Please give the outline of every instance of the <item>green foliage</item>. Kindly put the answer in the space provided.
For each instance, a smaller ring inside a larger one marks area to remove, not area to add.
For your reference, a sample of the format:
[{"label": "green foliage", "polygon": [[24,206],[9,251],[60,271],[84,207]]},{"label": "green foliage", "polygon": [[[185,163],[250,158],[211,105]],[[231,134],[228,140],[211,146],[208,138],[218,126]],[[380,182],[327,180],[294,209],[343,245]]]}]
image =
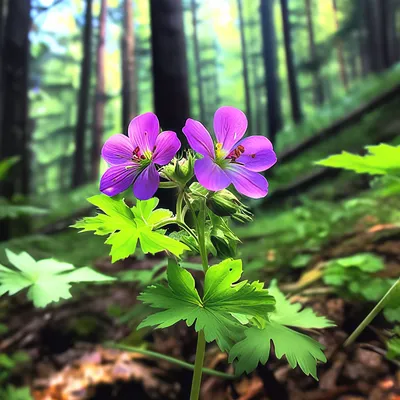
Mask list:
[{"label": "green foliage", "polygon": [[400,326],[397,326],[393,331],[393,336],[386,342],[387,352],[386,356],[388,359],[395,360],[399,360],[400,362]]},{"label": "green foliage", "polygon": [[0,296],[8,292],[9,295],[13,295],[26,288],[29,288],[27,295],[36,307],[44,307],[50,303],[65,299],[71,298],[70,290],[71,283],[88,282],[100,282],[109,281],[115,279],[99,273],[87,267],[77,269],[72,265],[64,262],[60,262],[53,259],[47,259],[36,261],[27,253],[24,252],[17,255],[9,250],[5,250],[9,261],[15,268],[10,268],[0,265]]},{"label": "green foliage", "polygon": [[[18,351],[11,354],[0,353],[0,387],[4,387],[5,384],[10,378],[18,369],[26,364],[30,361],[29,355],[22,351]],[[0,396],[1,400],[4,398]],[[1,395],[1,389],[0,392]]]},{"label": "green foliage", "polygon": [[395,359],[400,360],[400,337],[396,337],[387,341],[387,357],[390,359]]},{"label": "green foliage", "polygon": [[354,171],[357,173],[365,173],[373,175],[400,175],[400,146],[393,146],[386,144],[380,144],[375,146],[367,146],[368,154],[361,156],[352,154],[347,152],[343,152],[340,154],[331,156],[323,160],[316,162],[316,164],[329,167],[346,169]]},{"label": "green foliage", "polygon": [[168,287],[160,285],[154,285],[147,288],[139,297],[142,301],[152,307],[164,310],[148,316],[138,327],[154,326],[158,328],[164,328],[172,325],[182,320],[186,321],[188,326],[195,324],[195,331],[203,330],[207,341],[210,342],[216,340],[222,351],[227,351],[243,335],[243,326],[239,322],[253,317],[262,320],[267,319],[269,312],[273,310],[274,300],[263,287],[263,283],[257,282],[250,283],[243,281],[235,284],[240,278],[242,274],[242,265],[240,260],[227,259],[219,264],[210,267],[206,273],[204,285],[204,295],[201,299],[195,287],[195,282],[191,274],[186,270],[182,268],[173,260],[169,260],[167,273],[168,277]]},{"label": "green foliage", "polygon": [[158,203],[158,199],[154,198],[144,201],[137,201],[136,206],[131,208],[127,206],[123,199],[115,199],[102,194],[91,197],[88,201],[99,208],[105,214],[98,214],[94,217],[86,217],[72,226],[82,230],[79,232],[93,231],[97,235],[109,235],[105,243],[111,245],[111,249],[110,254],[113,262],[126,258],[135,253],[138,241],[144,254],[150,253],[153,254],[166,250],[179,257],[184,251],[189,249],[186,245],[165,235],[158,230],[153,230],[158,223],[165,221],[172,217],[172,213],[168,210],[162,209],[154,210]]},{"label": "green foliage", "polygon": [[3,400],[33,400],[33,399],[30,393],[30,388],[26,387],[17,388],[11,385],[9,385],[4,389],[0,389],[0,398]]},{"label": "green foliage", "polygon": [[16,164],[20,159],[20,157],[18,156],[13,156],[15,157],[11,157],[1,160],[0,161],[0,181],[4,180],[12,166]]},{"label": "green foliage", "polygon": [[328,285],[336,287],[348,293],[353,296],[360,297],[370,301],[378,301],[387,291],[393,283],[393,280],[373,276],[372,274],[382,270],[386,267],[381,258],[371,253],[361,253],[353,256],[332,260],[327,263],[323,271],[323,281]]},{"label": "green foliage", "polygon": [[18,218],[22,216],[40,216],[48,214],[48,210],[41,208],[29,205],[22,205],[14,204],[10,202],[4,197],[0,197],[0,220],[8,218],[13,219]]},{"label": "green foliage", "polygon": [[333,326],[333,323],[324,317],[319,317],[310,309],[305,309],[300,312],[301,304],[291,304],[273,282],[270,288],[270,292],[274,297],[276,301],[275,310],[269,314],[269,320],[265,322],[265,326],[260,329],[259,327],[251,327],[245,330],[245,338],[233,346],[229,354],[229,358],[230,362],[236,360],[235,369],[238,374],[245,372],[249,373],[256,368],[260,361],[263,365],[268,361],[270,354],[271,341],[273,342],[276,356],[279,360],[284,354],[293,369],[298,365],[306,375],[310,375],[317,379],[316,365],[318,361],[326,362],[326,358],[323,352],[324,346],[313,339],[303,334],[289,328],[288,326],[299,328],[324,328]]}]

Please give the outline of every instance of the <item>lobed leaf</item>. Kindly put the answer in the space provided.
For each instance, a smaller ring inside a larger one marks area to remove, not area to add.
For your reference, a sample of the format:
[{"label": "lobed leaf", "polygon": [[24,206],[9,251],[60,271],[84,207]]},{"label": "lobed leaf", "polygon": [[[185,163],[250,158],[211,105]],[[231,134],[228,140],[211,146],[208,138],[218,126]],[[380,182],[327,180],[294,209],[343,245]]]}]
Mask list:
[{"label": "lobed leaf", "polygon": [[6,254],[9,261],[16,269],[8,268],[0,264],[0,296],[8,292],[9,295],[13,295],[26,288],[29,288],[27,295],[36,307],[44,307],[50,303],[59,301],[61,299],[67,299],[71,297],[70,291],[71,283],[86,282],[100,282],[113,280],[114,278],[99,273],[88,267],[76,269],[73,265],[55,260],[51,259],[36,261],[27,253],[16,254],[6,249]]},{"label": "lobed leaf", "polygon": [[173,214],[168,210],[162,209],[154,210],[158,203],[158,199],[154,198],[144,201],[137,201],[136,206],[129,208],[124,201],[112,198],[102,194],[89,198],[88,201],[98,207],[105,214],[99,214],[94,217],[87,217],[75,223],[73,227],[82,230],[79,232],[92,231],[98,235],[109,235],[105,243],[111,245],[110,254],[113,262],[126,258],[135,253],[138,242],[145,254],[149,253],[153,254],[166,250],[179,257],[184,251],[189,249],[185,244],[164,235],[157,231],[153,231],[154,226],[158,223],[170,218]]}]

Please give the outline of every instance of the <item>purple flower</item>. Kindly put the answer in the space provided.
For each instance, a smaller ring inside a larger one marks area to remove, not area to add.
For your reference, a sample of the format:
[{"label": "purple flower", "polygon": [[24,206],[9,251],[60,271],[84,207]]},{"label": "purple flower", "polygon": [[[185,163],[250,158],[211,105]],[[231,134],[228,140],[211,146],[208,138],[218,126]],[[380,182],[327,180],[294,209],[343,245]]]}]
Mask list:
[{"label": "purple flower", "polygon": [[116,134],[110,137],[105,143],[102,149],[102,156],[107,163],[110,164],[110,168],[105,172],[101,179],[100,186],[100,191],[109,196],[113,196],[124,191],[133,184],[133,192],[136,198],[142,200],[146,200],[152,197],[158,188],[160,180],[159,172],[157,170],[156,165],[162,166],[168,164],[172,159],[180,148],[181,144],[175,132],[169,131],[160,132],[160,128],[158,119],[155,114],[149,112],[135,117],[130,123],[128,129],[128,137],[122,134]]},{"label": "purple flower", "polygon": [[218,109],[214,116],[214,130],[217,141],[215,145],[209,133],[201,123],[191,119],[187,120],[183,131],[191,147],[197,152],[203,155],[202,159],[196,160],[194,168],[195,174],[200,184],[211,191],[219,191],[233,184],[237,191],[244,195],[254,198],[264,197],[268,191],[268,182],[259,172],[266,170],[275,164],[277,159],[271,143],[265,136],[252,136],[241,140],[247,128],[248,123],[245,114],[237,108],[225,106]]}]

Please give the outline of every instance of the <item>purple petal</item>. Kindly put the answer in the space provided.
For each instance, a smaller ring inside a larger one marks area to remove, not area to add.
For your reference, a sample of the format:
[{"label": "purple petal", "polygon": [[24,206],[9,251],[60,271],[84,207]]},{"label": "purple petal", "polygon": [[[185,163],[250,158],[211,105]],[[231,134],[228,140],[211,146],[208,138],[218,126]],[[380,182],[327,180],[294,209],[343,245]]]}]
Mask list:
[{"label": "purple petal", "polygon": [[264,136],[250,136],[240,141],[235,147],[242,146],[244,149],[244,151],[240,157],[236,161],[243,164],[248,169],[252,171],[259,172],[263,171],[270,168],[276,163],[277,159],[276,155],[273,149],[272,143]]},{"label": "purple petal", "polygon": [[141,153],[148,150],[152,151],[156,141],[157,136],[160,132],[160,128],[158,119],[155,114],[149,112],[140,115],[136,117],[131,121],[129,125],[128,130],[129,137],[132,143],[134,148],[139,147]]},{"label": "purple petal", "polygon": [[108,139],[104,144],[101,152],[102,156],[107,163],[114,165],[124,164],[128,162],[132,159],[133,153],[134,148],[128,137],[122,134],[115,134]]},{"label": "purple petal", "polygon": [[222,144],[222,149],[229,153],[234,145],[243,137],[248,125],[247,119],[244,113],[239,109],[229,106],[220,107],[215,113],[214,118],[214,130],[217,140],[217,142]]},{"label": "purple petal", "polygon": [[185,125],[182,130],[186,137],[191,148],[197,152],[204,156],[208,156],[215,159],[214,145],[211,137],[209,133],[205,127],[198,121],[188,118]]},{"label": "purple petal", "polygon": [[171,131],[163,131],[157,138],[155,144],[155,150],[153,156],[153,160],[155,164],[161,165],[165,165],[169,163],[175,155],[180,148],[181,144],[175,132]]},{"label": "purple petal", "polygon": [[160,180],[159,174],[154,164],[152,163],[141,172],[134,183],[133,187],[133,191],[136,198],[140,200],[147,200],[153,197],[158,188]]},{"label": "purple petal", "polygon": [[126,163],[128,164],[119,165],[110,167],[103,175],[100,182],[100,191],[105,194],[109,196],[114,196],[126,190],[133,182],[139,170],[139,166],[132,163]]},{"label": "purple petal", "polygon": [[194,171],[199,183],[204,187],[209,190],[214,191],[218,191],[226,188],[231,182],[225,171],[220,167],[209,157],[204,157],[203,159],[195,160]]},{"label": "purple petal", "polygon": [[234,186],[238,192],[246,196],[253,198],[260,198],[266,196],[268,192],[268,183],[264,176],[256,172],[251,171],[240,165],[236,164],[230,164],[228,169],[225,171],[230,178]]}]

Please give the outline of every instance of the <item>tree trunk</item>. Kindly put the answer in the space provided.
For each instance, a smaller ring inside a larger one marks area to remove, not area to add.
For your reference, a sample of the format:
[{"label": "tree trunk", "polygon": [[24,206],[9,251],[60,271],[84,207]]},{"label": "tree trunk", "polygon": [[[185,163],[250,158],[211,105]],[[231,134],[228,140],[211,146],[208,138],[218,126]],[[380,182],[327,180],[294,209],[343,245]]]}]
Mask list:
[{"label": "tree trunk", "polygon": [[[245,99],[246,111],[247,117],[251,124],[252,118],[251,98],[250,93],[249,71],[248,64],[248,55],[246,39],[245,34],[245,28],[244,21],[242,0],[237,0],[238,13],[239,23],[239,27],[241,46],[241,51],[243,70],[243,74],[245,95]],[[251,131],[251,126],[250,127],[249,131]]]},{"label": "tree trunk", "polygon": [[122,88],[122,123],[123,127],[122,131],[126,133],[130,120],[138,114],[138,108],[137,87],[135,69],[135,45],[134,20],[132,4],[132,0],[124,0],[124,10],[123,25],[124,29],[122,41],[122,77],[123,81]]},{"label": "tree trunk", "polygon": [[81,63],[80,89],[78,99],[78,110],[77,123],[75,135],[75,147],[72,183],[72,187],[77,187],[85,183],[87,179],[85,160],[85,135],[86,131],[90,86],[90,82],[92,50],[92,0],[86,0],[85,22],[83,38],[83,55]]},{"label": "tree trunk", "polygon": [[[5,6],[4,1],[6,0],[0,0],[0,138],[2,135],[1,136],[2,128],[2,114],[3,86],[2,81],[3,77],[3,43],[4,33],[5,11]],[[1,151],[1,139],[0,141],[0,153]]]},{"label": "tree trunk", "polygon": [[186,144],[186,140],[184,136],[181,132],[186,120],[190,114],[187,62],[184,30],[183,23],[183,12],[181,0],[151,0],[150,5],[152,40],[153,78],[155,111],[160,121],[162,129],[175,131],[184,145]]},{"label": "tree trunk", "polygon": [[379,0],[379,2],[377,5],[377,9],[379,17],[380,37],[380,47],[382,55],[383,68],[389,68],[391,65],[390,49],[389,44],[390,44],[389,33],[389,28],[388,24],[389,20],[389,4],[388,0]]},{"label": "tree trunk", "polygon": [[275,143],[276,135],[278,131],[282,128],[282,119],[280,98],[280,94],[277,59],[277,52],[275,28],[273,14],[273,8],[274,2],[271,0],[261,0],[261,5],[260,9],[261,15],[261,21],[263,45],[263,57],[266,76],[267,100],[268,103],[267,108],[268,119],[269,137],[272,142]]},{"label": "tree trunk", "polygon": [[[312,63],[316,66],[317,60],[317,52],[315,42],[314,28],[313,24],[312,15],[312,9],[311,0],[305,0],[306,15],[307,19],[307,23],[309,46],[309,56]],[[316,105],[322,105],[325,100],[324,96],[323,83],[321,77],[319,64],[313,72],[314,90],[314,101]]]},{"label": "tree trunk", "polygon": [[300,101],[298,87],[296,72],[295,68],[294,57],[292,46],[290,15],[288,5],[288,0],[281,0],[281,9],[283,26],[284,40],[284,45],[286,58],[286,62],[288,82],[290,95],[291,104],[292,118],[295,123],[299,123],[302,119],[302,114]]},{"label": "tree trunk", "polygon": [[97,80],[94,105],[94,122],[92,134],[92,152],[91,163],[92,167],[91,172],[91,176],[92,180],[97,180],[99,176],[100,155],[103,137],[104,129],[105,94],[105,44],[106,32],[107,10],[107,0],[101,0],[101,8],[99,18],[99,25],[97,49],[97,57],[96,74]]},{"label": "tree trunk", "polygon": [[398,61],[400,53],[399,49],[400,45],[397,35],[398,33],[397,25],[398,17],[398,6],[397,1],[393,0],[391,1],[390,20],[390,29],[389,33],[390,41],[390,60],[392,65]]},{"label": "tree trunk", "polygon": [[201,121],[205,122],[206,115],[205,108],[202,77],[201,72],[200,48],[198,36],[197,9],[198,5],[196,0],[191,0],[192,23],[193,27],[193,38],[194,50],[195,66],[197,83],[199,99],[198,97],[199,102],[200,116]]},{"label": "tree trunk", "polygon": [[379,73],[383,68],[382,52],[380,51],[379,34],[378,36],[377,21],[376,12],[375,8],[376,4],[373,0],[364,0],[364,13],[366,22],[367,32],[367,36],[369,64],[372,72]]},{"label": "tree trunk", "polygon": [[[341,80],[343,85],[346,90],[348,89],[348,77],[347,75],[345,62],[343,44],[340,38],[337,44],[337,54]],[[332,0],[333,12],[334,20],[336,28],[336,30],[339,30],[340,25],[337,13],[338,9],[337,8],[337,0]]]},{"label": "tree trunk", "polygon": [[[3,68],[2,73],[2,82],[1,91],[2,99],[0,103],[3,107],[2,113],[3,118],[0,122],[0,160],[10,157],[19,156],[21,161],[11,170],[9,175],[0,185],[0,195],[10,199],[17,192],[28,196],[30,187],[30,132],[28,124],[28,87],[29,33],[31,25],[29,0],[10,1],[8,8],[8,14],[5,22],[2,53],[1,55]],[[11,225],[7,221],[3,221],[0,231],[0,240],[9,239]]]},{"label": "tree trunk", "polygon": [[365,8],[363,5],[363,0],[358,0],[357,6],[358,6],[360,10],[360,14],[358,26],[358,32],[359,52],[361,71],[361,75],[364,76],[370,72],[371,68],[369,64],[368,51],[368,43],[367,26]]}]

